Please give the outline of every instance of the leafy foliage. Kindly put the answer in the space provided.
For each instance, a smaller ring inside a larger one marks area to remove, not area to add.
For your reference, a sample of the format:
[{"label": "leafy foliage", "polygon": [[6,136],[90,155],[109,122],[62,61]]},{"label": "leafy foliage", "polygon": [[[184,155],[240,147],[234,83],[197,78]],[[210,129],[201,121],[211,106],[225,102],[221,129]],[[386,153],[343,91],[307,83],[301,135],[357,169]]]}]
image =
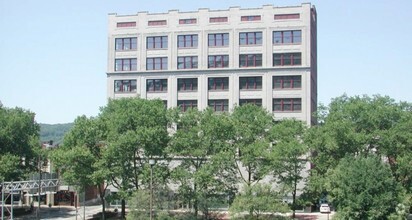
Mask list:
[{"label": "leafy foliage", "polygon": [[402,190],[391,174],[389,166],[383,163],[380,158],[371,156],[366,158],[362,157],[347,157],[341,160],[338,166],[330,174],[330,185],[329,191],[334,203],[339,211],[338,219],[384,219],[394,212],[399,200],[398,196]]}]

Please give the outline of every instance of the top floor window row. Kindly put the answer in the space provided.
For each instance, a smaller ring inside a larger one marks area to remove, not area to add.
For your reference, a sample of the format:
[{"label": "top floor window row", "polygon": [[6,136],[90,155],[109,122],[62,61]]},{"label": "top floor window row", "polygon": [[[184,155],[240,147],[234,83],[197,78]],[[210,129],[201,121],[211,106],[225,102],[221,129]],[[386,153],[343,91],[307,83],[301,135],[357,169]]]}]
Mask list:
[{"label": "top floor window row", "polygon": [[210,17],[209,19],[209,23],[215,23],[228,22],[228,17]]},{"label": "top floor window row", "polygon": [[293,19],[300,19],[300,14],[296,13],[292,14],[275,14],[274,16],[274,20],[278,20]]},{"label": "top floor window row", "polygon": [[137,48],[137,38],[135,37],[131,38],[116,38],[115,41],[115,50],[118,51],[132,50],[136,50]]},{"label": "top floor window row", "polygon": [[198,44],[198,35],[196,34],[192,35],[178,35],[178,48],[197,48]]},{"label": "top floor window row", "polygon": [[152,21],[148,21],[148,26],[160,26],[167,25],[167,21],[165,20],[154,20]]},{"label": "top floor window row", "polygon": [[129,27],[134,27],[136,26],[136,22],[119,22],[116,24],[118,28]]},{"label": "top floor window row", "polygon": [[241,21],[259,21],[261,20],[261,16],[259,15],[251,15],[249,16],[241,16]]},{"label": "top floor window row", "polygon": [[189,19],[179,19],[179,24],[195,24],[197,23],[197,19],[193,18]]}]

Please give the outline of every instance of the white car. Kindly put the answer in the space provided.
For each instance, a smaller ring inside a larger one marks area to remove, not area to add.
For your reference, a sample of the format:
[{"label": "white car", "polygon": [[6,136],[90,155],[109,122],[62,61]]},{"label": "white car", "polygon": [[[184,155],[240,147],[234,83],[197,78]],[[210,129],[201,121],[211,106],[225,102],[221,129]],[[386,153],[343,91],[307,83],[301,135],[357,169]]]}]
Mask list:
[{"label": "white car", "polygon": [[330,208],[328,204],[321,204],[320,209],[320,213],[330,213]]}]

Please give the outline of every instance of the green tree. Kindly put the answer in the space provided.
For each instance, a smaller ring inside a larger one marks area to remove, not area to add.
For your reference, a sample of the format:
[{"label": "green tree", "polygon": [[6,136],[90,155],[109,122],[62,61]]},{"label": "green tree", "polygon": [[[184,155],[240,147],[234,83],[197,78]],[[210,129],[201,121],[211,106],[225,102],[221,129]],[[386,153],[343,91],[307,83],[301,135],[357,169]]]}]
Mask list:
[{"label": "green tree", "polygon": [[37,153],[40,149],[39,140],[39,125],[34,121],[35,114],[29,111],[19,108],[7,108],[0,105],[0,180],[8,181],[13,180],[15,181],[24,179],[28,173],[36,169],[37,159]]},{"label": "green tree", "polygon": [[280,193],[276,191],[271,188],[273,186],[266,184],[261,184],[259,183],[252,186],[245,185],[244,190],[240,194],[236,196],[230,208],[231,215],[237,217],[242,214],[246,210],[253,210],[249,214],[250,219],[259,219],[263,213],[271,213],[272,215],[276,213],[284,213],[290,210],[289,209],[288,206],[282,202]]},{"label": "green tree", "polygon": [[185,202],[193,205],[196,217],[198,214],[198,209],[202,210],[203,216],[207,217],[210,205],[222,199],[226,199],[228,194],[234,194],[235,188],[234,184],[235,178],[235,172],[233,164],[228,158],[230,158],[229,143],[227,138],[232,131],[232,126],[226,114],[215,114],[210,108],[203,111],[192,109],[184,113],[180,113],[178,109],[174,109],[173,121],[178,129],[173,135],[169,146],[170,154],[173,158],[181,158],[179,163],[175,168],[172,173],[173,180],[179,184],[179,193]]},{"label": "green tree", "polygon": [[[248,104],[246,105],[236,107],[231,115],[231,120],[233,124],[235,131],[231,141],[233,148],[232,150],[238,172],[242,182],[249,186],[262,180],[265,176],[269,174],[271,168],[270,159],[268,157],[270,150],[270,143],[267,137],[273,125],[273,115],[260,107],[255,105]],[[244,168],[246,172],[242,172]]]},{"label": "green tree", "polygon": [[137,98],[121,98],[123,99],[109,100],[108,105],[102,108],[99,117],[107,127],[107,138],[105,144],[107,149],[104,155],[104,163],[109,165],[110,169],[108,171],[114,186],[119,189],[119,193],[122,199],[122,216],[124,216],[125,210],[125,200],[134,191],[140,189],[142,184],[148,186],[149,180],[148,176],[149,172],[148,160],[153,157],[158,161],[155,167],[156,183],[162,182],[166,183],[168,174],[167,169],[167,163],[165,154],[165,150],[168,142],[168,121],[166,115],[166,110],[161,100],[149,100]]},{"label": "green tree", "polygon": [[336,206],[338,210],[337,219],[385,219],[397,210],[395,209],[400,200],[401,187],[395,180],[388,165],[383,163],[379,157],[370,156],[366,158],[362,157],[346,157],[340,161],[339,165],[330,173],[329,180],[329,191],[333,202]]},{"label": "green tree", "polygon": [[85,116],[80,116],[75,121],[71,130],[65,135],[62,146],[51,153],[51,157],[52,161],[59,170],[61,176],[67,184],[77,186],[79,191],[83,191],[86,186],[93,186],[97,187],[102,204],[102,219],[105,219],[105,193],[111,179],[109,178],[108,165],[104,163],[103,156],[106,149],[104,145],[104,141],[106,137],[106,126],[97,118],[88,118]]},{"label": "green tree", "polygon": [[305,126],[301,121],[286,119],[277,123],[270,131],[269,138],[273,146],[272,154],[273,174],[279,185],[283,186],[286,193],[292,193],[292,209],[293,213],[292,217],[295,218],[297,186],[303,179],[303,173],[307,163],[308,148],[303,141],[303,137],[305,134]]}]

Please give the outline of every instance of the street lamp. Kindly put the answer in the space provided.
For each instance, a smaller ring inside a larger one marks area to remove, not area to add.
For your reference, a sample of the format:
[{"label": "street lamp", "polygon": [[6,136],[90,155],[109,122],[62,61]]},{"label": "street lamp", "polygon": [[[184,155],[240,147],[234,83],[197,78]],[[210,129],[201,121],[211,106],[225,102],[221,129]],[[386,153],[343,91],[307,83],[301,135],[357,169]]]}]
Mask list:
[{"label": "street lamp", "polygon": [[150,220],[154,219],[153,218],[153,166],[154,166],[156,161],[153,159],[149,159],[150,171],[151,171],[150,174]]}]

